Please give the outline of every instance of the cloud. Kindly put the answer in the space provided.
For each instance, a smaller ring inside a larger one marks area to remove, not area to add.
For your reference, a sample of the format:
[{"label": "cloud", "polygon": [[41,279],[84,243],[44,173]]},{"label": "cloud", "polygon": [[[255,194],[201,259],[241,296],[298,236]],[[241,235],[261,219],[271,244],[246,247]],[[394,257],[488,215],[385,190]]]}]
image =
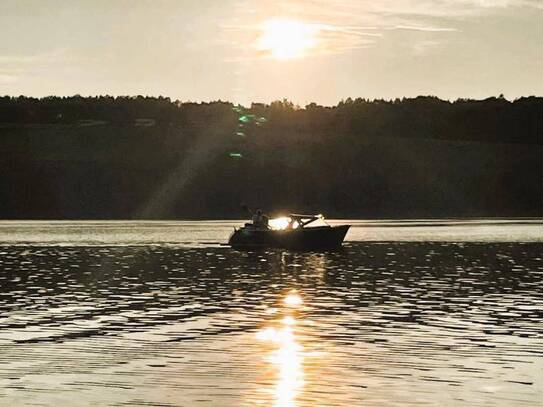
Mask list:
[{"label": "cloud", "polygon": [[[311,34],[312,38],[317,45],[306,50],[303,57],[311,57],[325,55],[335,54],[366,47],[374,43],[376,38],[383,36],[375,27],[345,25],[343,26],[325,23],[297,20],[296,24],[302,26]],[[244,52],[242,56],[229,59],[235,61],[256,59],[272,57],[272,52],[261,47],[261,39],[267,23],[271,20],[265,20],[258,24],[240,25],[226,25],[222,27],[231,37],[230,43],[240,50],[249,51],[253,52]]]},{"label": "cloud", "polygon": [[40,65],[47,64],[64,63],[76,60],[80,60],[80,58],[75,58],[69,55],[66,49],[56,49],[48,52],[32,54],[12,55],[0,55],[0,67],[23,67],[31,65],[40,64]]},{"label": "cloud", "polygon": [[19,77],[15,75],[1,73],[1,70],[0,72],[0,84],[4,84],[5,85],[14,83],[18,81]]},{"label": "cloud", "polygon": [[317,24],[318,32],[317,37],[320,45],[316,53],[321,54],[328,54],[341,53],[346,51],[364,48],[375,43],[375,39],[384,35],[371,27],[361,26],[342,26],[330,24]]},{"label": "cloud", "polygon": [[278,19],[294,20],[300,22],[314,32],[318,45],[304,53],[304,57],[338,54],[366,48],[378,43],[388,30],[404,30],[447,33],[459,31],[454,27],[442,26],[428,23],[412,16],[407,17],[402,14],[409,12],[413,13],[422,12],[427,7],[420,7],[421,2],[427,6],[429,0],[394,0],[378,0],[374,2],[364,2],[348,0],[322,0],[274,1],[262,0],[261,2],[239,1],[235,20],[224,22],[223,31],[227,39],[225,42],[236,47],[240,54],[229,60],[243,60],[270,57],[271,53],[258,50],[258,42],[267,21]]},{"label": "cloud", "polygon": [[[320,46],[314,48],[308,56],[349,52],[379,44],[379,38],[387,36],[392,30],[402,30],[432,34],[443,43],[442,35],[453,35],[460,32],[459,27],[466,19],[483,17],[488,14],[516,8],[543,9],[543,0],[375,0],[371,1],[351,0],[258,0],[238,0],[235,14],[238,21],[232,21],[224,28],[230,37],[229,42],[235,46],[246,51],[243,58],[255,57],[250,52],[251,46],[258,38],[261,25],[266,20],[277,18],[295,19],[318,29]],[[267,57],[264,53],[257,57]]]},{"label": "cloud", "polygon": [[459,30],[455,28],[440,27],[430,26],[425,26],[405,25],[399,25],[394,27],[391,29],[402,30],[422,31],[425,32],[458,32]]},{"label": "cloud", "polygon": [[543,9],[543,4],[538,0],[464,0],[462,1],[473,7],[488,8],[498,8],[517,7],[521,7],[536,8]]},{"label": "cloud", "polygon": [[79,56],[70,55],[67,49],[56,49],[48,52],[25,55],[4,55],[0,56],[0,74],[15,77],[20,77],[45,73],[71,66],[78,66],[84,63],[91,61],[91,58]]},{"label": "cloud", "polygon": [[421,56],[425,54],[434,49],[438,48],[441,44],[441,42],[436,40],[425,40],[427,41],[422,41],[418,42],[413,45],[413,54],[417,56]]},{"label": "cloud", "polygon": [[468,16],[483,13],[493,9],[514,8],[530,8],[543,9],[543,1],[539,0],[375,0],[371,1],[351,0],[260,0],[257,7],[254,1],[244,0],[238,3],[241,10],[249,10],[254,16],[258,16],[261,12],[268,15],[288,15],[292,16],[301,15],[306,17],[319,19],[340,17],[344,19],[363,20],[371,20],[386,25],[388,19],[397,15],[448,17]]}]

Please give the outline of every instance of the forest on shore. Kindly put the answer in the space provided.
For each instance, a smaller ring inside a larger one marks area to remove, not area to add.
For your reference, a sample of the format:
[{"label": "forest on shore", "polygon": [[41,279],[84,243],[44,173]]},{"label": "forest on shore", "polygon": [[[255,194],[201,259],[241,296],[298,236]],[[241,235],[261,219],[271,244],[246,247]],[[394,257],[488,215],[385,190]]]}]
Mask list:
[{"label": "forest on shore", "polygon": [[481,100],[460,99],[452,102],[429,96],[391,100],[346,99],[335,106],[308,105],[301,108],[286,100],[244,107],[221,101],[205,103],[178,102],[162,97],[55,97],[37,98],[4,96],[0,101],[0,219],[219,219],[244,217],[240,203],[274,213],[285,211],[322,213],[329,217],[398,218],[521,216],[543,216],[543,97],[527,97],[509,101],[500,96]]}]

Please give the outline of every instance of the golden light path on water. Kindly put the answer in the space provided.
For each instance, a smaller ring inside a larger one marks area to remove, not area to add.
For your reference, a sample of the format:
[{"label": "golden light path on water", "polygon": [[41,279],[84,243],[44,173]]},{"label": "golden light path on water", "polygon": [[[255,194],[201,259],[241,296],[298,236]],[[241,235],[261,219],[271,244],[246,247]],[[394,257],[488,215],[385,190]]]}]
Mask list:
[{"label": "golden light path on water", "polygon": [[306,355],[304,351],[304,347],[298,340],[295,329],[298,322],[295,316],[298,307],[302,306],[303,302],[301,297],[297,292],[293,291],[286,295],[283,301],[285,308],[286,315],[280,320],[277,327],[269,326],[257,332],[256,336],[258,340],[265,342],[272,345],[272,351],[266,355],[265,360],[275,367],[276,379],[274,390],[274,407],[297,407],[296,399],[304,385],[304,373],[303,362]]},{"label": "golden light path on water", "polygon": [[[160,233],[162,241],[172,238],[171,227],[118,223],[86,222],[86,237],[73,231],[81,229],[81,223],[62,222],[53,227],[39,221],[16,226],[4,222],[5,235],[15,242],[26,241],[33,244],[9,244],[0,247],[0,309],[5,311],[0,320],[0,405],[70,406],[74,405],[121,406],[326,407],[360,406],[373,407],[480,407],[541,406],[541,326],[543,259],[543,243],[351,242],[340,252],[314,253],[263,251],[245,253],[211,247],[197,248],[159,245],[131,246],[127,236],[148,240]],[[87,245],[102,233],[102,243],[125,239],[124,246]],[[210,238],[193,224],[183,223],[200,239]],[[493,230],[513,231],[526,225],[505,226],[499,221]],[[450,234],[440,226],[435,233]]]}]

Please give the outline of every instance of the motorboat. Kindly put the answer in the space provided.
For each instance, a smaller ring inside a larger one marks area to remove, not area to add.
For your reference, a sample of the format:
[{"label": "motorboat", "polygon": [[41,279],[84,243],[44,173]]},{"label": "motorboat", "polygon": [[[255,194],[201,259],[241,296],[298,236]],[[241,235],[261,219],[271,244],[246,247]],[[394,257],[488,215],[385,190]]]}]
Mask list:
[{"label": "motorboat", "polygon": [[230,237],[228,243],[231,247],[241,249],[274,248],[282,248],[300,250],[317,250],[334,249],[340,247],[351,225],[329,226],[322,215],[311,215],[291,214],[286,217],[271,219],[268,224],[258,225],[247,223],[242,228],[236,228]]}]

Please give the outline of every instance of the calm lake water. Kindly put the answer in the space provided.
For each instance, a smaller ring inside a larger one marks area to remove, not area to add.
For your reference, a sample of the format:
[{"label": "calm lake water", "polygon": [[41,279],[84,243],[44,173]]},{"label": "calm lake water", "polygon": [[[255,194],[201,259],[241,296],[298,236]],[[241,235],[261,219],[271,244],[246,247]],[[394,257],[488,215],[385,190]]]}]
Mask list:
[{"label": "calm lake water", "polygon": [[330,406],[541,406],[543,397],[543,223],[541,219],[503,220],[473,220],[345,221],[354,224],[342,251],[319,253],[281,251],[241,252],[222,246],[236,222],[0,222],[0,399],[3,406],[270,406],[293,407]]}]

